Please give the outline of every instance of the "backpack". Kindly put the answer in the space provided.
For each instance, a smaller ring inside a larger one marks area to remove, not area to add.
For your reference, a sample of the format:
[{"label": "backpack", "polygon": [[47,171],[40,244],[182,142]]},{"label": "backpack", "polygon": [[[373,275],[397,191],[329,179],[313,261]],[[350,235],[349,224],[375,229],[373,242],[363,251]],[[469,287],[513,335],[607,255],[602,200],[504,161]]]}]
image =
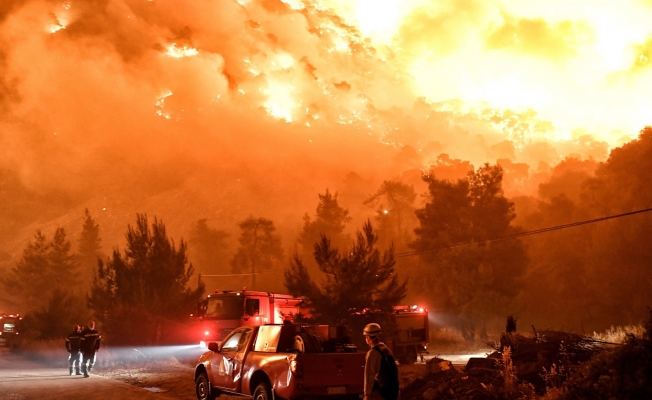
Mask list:
[{"label": "backpack", "polygon": [[399,396],[399,376],[396,362],[391,352],[384,346],[374,346],[373,348],[381,353],[381,367],[375,384],[384,400],[396,400]]}]

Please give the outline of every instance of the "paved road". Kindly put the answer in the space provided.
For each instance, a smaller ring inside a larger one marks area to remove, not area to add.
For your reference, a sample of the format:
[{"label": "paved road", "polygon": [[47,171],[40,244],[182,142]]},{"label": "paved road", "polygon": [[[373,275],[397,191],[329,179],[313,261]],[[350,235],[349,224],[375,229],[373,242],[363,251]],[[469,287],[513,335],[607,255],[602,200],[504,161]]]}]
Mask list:
[{"label": "paved road", "polygon": [[49,367],[27,360],[9,352],[6,348],[0,348],[0,400],[6,400],[61,400],[82,399],[87,400],[114,399],[119,400],[164,399],[173,399],[161,393],[155,393],[121,382],[92,375],[88,379],[81,376],[69,376],[66,369]]}]

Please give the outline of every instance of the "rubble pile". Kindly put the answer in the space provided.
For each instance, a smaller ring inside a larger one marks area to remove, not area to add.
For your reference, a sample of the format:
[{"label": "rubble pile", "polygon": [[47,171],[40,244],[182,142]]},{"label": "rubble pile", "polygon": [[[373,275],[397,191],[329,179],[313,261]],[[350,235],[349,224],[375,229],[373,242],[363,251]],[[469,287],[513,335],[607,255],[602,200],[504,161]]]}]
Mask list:
[{"label": "rubble pile", "polygon": [[[488,356],[501,359],[506,347],[510,348],[510,357],[514,367],[516,376],[519,380],[533,385],[537,393],[544,393],[547,385],[557,386],[582,362],[588,361],[596,354],[605,349],[612,346],[613,344],[586,336],[561,331],[543,330],[532,336],[526,336],[518,334],[503,334],[494,348],[496,352]],[[556,381],[550,382],[551,379]]]},{"label": "rubble pile", "polygon": [[468,371],[464,371],[453,366],[450,361],[434,358],[426,363],[423,376],[418,377],[401,389],[401,400],[469,399],[490,400],[504,398],[501,388],[505,385],[501,371],[497,369],[481,368],[473,368]]},{"label": "rubble pile", "polygon": [[486,358],[472,358],[464,368],[453,366],[450,361],[434,358],[428,361],[419,375],[408,381],[402,383],[401,400],[478,399],[483,400],[519,398],[545,393],[547,387],[559,387],[579,363],[586,361],[611,344],[585,336],[549,330],[540,332],[532,337],[515,334],[504,334],[494,347],[495,351]]}]

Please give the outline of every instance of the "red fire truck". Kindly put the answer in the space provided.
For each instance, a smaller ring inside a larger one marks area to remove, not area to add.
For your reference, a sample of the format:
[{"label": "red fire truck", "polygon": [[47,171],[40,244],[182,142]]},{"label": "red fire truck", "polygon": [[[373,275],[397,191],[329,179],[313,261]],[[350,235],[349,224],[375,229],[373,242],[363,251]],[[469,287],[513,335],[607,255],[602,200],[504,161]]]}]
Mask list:
[{"label": "red fire truck", "polygon": [[0,345],[9,345],[11,341],[15,339],[19,333],[19,326],[22,319],[19,314],[0,314]]},{"label": "red fire truck", "polygon": [[[309,311],[298,307],[302,299],[290,295],[246,290],[244,287],[242,291],[217,290],[199,303],[196,316],[199,321],[196,336],[203,347],[209,342],[223,340],[231,331],[241,326],[260,326],[268,324],[280,324],[287,321],[293,321],[295,315],[309,316]],[[401,364],[411,364],[417,361],[419,355],[422,359],[427,350],[429,336],[428,313],[426,309],[415,305],[394,307],[394,318],[397,328],[396,334],[385,337],[385,341]]]},{"label": "red fire truck", "polygon": [[423,355],[428,353],[427,349],[427,345],[429,341],[429,334],[428,311],[424,308],[417,305],[409,306],[394,306],[394,319],[397,326],[397,335],[386,340],[386,344],[392,351],[397,360],[402,364],[412,364],[417,361],[417,356],[420,356],[423,362]]},{"label": "red fire truck", "polygon": [[211,341],[221,341],[234,329],[241,326],[259,326],[269,324],[280,324],[286,321],[292,321],[294,315],[301,313],[305,315],[306,311],[299,308],[300,299],[287,294],[279,294],[256,291],[249,291],[244,289],[240,291],[217,290],[199,303],[197,315],[199,322],[199,330],[200,344],[204,346]]}]

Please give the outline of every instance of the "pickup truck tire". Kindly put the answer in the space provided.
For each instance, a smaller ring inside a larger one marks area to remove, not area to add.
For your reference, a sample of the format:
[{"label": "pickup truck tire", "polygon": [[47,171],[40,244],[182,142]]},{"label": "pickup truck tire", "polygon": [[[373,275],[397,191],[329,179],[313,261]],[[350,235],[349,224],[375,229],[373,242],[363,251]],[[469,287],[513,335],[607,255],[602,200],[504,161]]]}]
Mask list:
[{"label": "pickup truck tire", "polygon": [[196,396],[198,400],[215,400],[216,396],[215,391],[211,387],[210,383],[207,376],[205,372],[202,372],[195,381],[196,392]]},{"label": "pickup truck tire", "polygon": [[262,382],[255,388],[253,396],[253,400],[272,400],[272,395],[271,391],[270,386],[267,382]]}]

